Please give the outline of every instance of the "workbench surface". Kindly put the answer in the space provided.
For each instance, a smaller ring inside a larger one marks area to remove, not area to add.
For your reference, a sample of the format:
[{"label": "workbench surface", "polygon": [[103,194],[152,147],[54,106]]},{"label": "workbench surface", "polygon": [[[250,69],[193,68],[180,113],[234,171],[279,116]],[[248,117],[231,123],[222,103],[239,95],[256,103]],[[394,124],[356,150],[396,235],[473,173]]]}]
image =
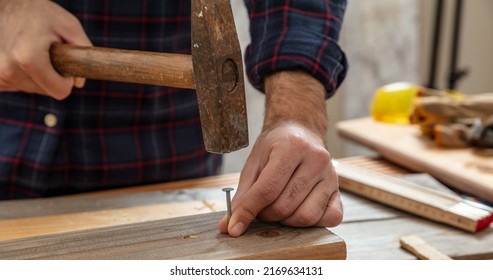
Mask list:
[{"label": "workbench surface", "polygon": [[[125,225],[145,221],[164,219],[189,215],[222,211],[226,209],[225,198],[221,188],[227,186],[235,186],[238,181],[239,173],[179,182],[82,195],[40,199],[0,202],[0,240],[11,240],[54,233],[72,232],[78,230],[99,228],[116,225]],[[493,226],[478,233],[470,233],[408,214],[370,201],[348,193],[342,192],[344,208],[344,220],[342,224],[329,230],[345,240],[347,247],[347,259],[354,260],[374,259],[379,260],[402,259],[416,259],[415,256],[400,248],[399,238],[404,235],[417,235],[437,249],[455,259],[493,259]]]}]

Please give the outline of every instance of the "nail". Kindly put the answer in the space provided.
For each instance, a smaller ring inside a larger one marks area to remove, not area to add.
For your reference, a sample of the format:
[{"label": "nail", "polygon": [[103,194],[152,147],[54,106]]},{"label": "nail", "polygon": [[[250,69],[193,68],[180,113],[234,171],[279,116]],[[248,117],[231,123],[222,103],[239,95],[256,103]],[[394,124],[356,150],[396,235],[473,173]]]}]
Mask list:
[{"label": "nail", "polygon": [[229,187],[227,188],[223,188],[222,191],[226,192],[226,196],[227,210],[227,218],[228,224],[229,226],[229,221],[231,217],[232,213],[231,212],[231,197],[230,192],[234,190],[234,188]]}]

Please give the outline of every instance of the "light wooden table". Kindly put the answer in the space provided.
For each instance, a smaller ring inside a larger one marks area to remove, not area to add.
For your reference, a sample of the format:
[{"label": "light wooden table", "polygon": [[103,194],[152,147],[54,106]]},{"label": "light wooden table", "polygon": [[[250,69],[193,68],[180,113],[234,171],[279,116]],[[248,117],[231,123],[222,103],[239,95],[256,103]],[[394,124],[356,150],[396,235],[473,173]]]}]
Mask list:
[{"label": "light wooden table", "polygon": [[[93,229],[116,225],[129,225],[137,222],[158,220],[189,215],[222,211],[226,210],[224,193],[220,189],[225,186],[235,186],[238,181],[239,173],[220,176],[163,184],[81,195],[41,199],[0,202],[0,240],[15,240],[20,238],[42,236],[47,234],[72,232],[85,229]],[[456,259],[493,259],[493,227],[478,233],[472,234],[447,226],[428,221],[347,193],[342,193],[344,208],[344,220],[342,225],[329,229],[347,242],[347,259],[377,259],[414,259],[416,257],[400,248],[399,238],[404,235],[417,235],[442,252]],[[383,172],[389,168],[384,168]]]}]

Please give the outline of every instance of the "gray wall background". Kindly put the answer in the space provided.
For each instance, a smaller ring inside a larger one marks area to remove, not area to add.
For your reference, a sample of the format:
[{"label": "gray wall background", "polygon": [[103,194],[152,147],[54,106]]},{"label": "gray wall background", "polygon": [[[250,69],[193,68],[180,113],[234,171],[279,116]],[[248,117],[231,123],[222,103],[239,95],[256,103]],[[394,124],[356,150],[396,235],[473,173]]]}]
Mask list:
[{"label": "gray wall background", "polygon": [[[373,152],[340,138],[335,129],[336,123],[343,120],[369,116],[369,108],[374,91],[380,86],[394,82],[403,81],[421,84],[426,84],[427,72],[433,26],[434,0],[349,0],[341,36],[341,44],[347,55],[350,63],[350,69],[347,77],[336,96],[327,101],[328,115],[332,129],[329,133],[329,150],[334,158],[358,155],[373,154]],[[466,93],[493,92],[493,79],[489,78],[493,70],[493,34],[488,30],[493,24],[493,0],[475,0],[473,1],[464,1],[463,33],[462,37],[459,64],[470,68],[472,73],[460,83],[458,89]],[[260,132],[264,113],[264,97],[247,83],[247,98],[250,146],[240,151],[226,154],[222,173],[240,172],[254,143]],[[453,1],[448,0],[444,2],[446,7],[445,32],[443,39],[438,77],[440,81],[445,81],[447,67],[451,20]],[[249,42],[248,17],[242,0],[231,0],[241,44],[244,50]]]}]

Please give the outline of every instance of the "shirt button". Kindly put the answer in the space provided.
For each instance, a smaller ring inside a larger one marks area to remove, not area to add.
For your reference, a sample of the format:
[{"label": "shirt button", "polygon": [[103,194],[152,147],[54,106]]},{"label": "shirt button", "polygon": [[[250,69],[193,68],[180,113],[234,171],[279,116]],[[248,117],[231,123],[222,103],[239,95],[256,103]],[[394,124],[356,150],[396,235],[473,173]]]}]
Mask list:
[{"label": "shirt button", "polygon": [[45,125],[49,128],[52,128],[56,126],[58,121],[57,116],[51,113],[49,113],[45,115],[44,120]]}]

